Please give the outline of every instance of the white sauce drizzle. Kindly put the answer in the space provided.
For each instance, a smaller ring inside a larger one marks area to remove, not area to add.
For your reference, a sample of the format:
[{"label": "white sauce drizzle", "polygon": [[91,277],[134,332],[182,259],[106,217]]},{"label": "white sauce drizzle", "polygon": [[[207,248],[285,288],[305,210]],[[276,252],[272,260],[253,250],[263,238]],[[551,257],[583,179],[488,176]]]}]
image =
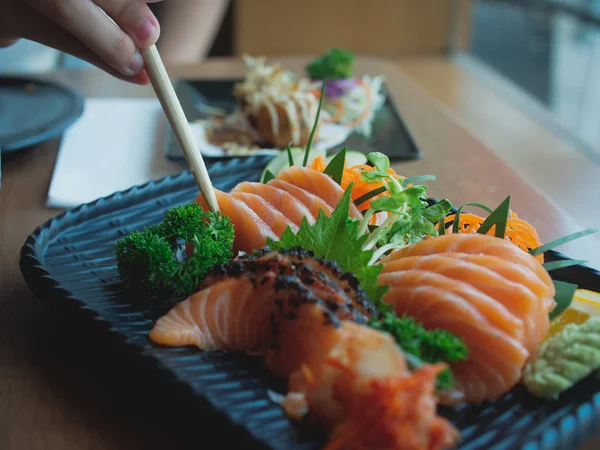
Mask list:
[{"label": "white sauce drizzle", "polygon": [[279,66],[270,67],[264,66],[264,59],[245,58],[249,71],[244,82],[236,85],[236,91],[245,97],[251,114],[257,114],[261,107],[264,107],[270,120],[272,133],[275,138],[281,134],[281,122],[278,107],[282,109],[287,117],[287,122],[293,145],[300,145],[303,127],[312,127],[317,108],[318,100],[311,91],[312,87],[308,80],[300,79],[295,81],[291,73],[283,71]]}]

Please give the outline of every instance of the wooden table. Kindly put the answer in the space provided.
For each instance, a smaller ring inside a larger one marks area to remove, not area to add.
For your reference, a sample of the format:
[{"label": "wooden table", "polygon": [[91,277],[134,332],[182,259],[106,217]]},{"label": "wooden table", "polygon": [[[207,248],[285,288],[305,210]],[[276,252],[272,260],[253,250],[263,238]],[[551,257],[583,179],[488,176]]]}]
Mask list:
[{"label": "wooden table", "polygon": [[[166,410],[165,404],[147,394],[153,387],[133,365],[128,365],[128,358],[103,345],[85,323],[74,323],[68,318],[46,310],[25,285],[18,266],[19,251],[27,236],[40,224],[61,211],[48,209],[44,206],[59,143],[56,139],[3,159],[0,197],[0,449],[151,449],[192,448],[193,436],[197,439],[206,422],[178,423],[173,410]],[[430,184],[430,196],[446,197],[456,204],[475,200],[495,207],[510,193],[514,211],[537,227],[543,242],[583,228],[549,200],[533,189],[489,149],[455,121],[449,112],[402,73],[397,64],[372,58],[363,58],[356,63],[359,72],[384,73],[395,103],[424,154],[422,160],[395,165],[395,170],[404,175],[436,174],[438,180]],[[83,71],[55,73],[47,77],[71,85],[88,96],[113,96],[144,97],[153,95],[152,88],[131,86],[100,73]],[[216,59],[197,67],[180,67],[169,70],[172,76],[226,78],[241,76],[245,68],[239,60]],[[600,241],[595,237],[589,237],[560,248],[571,257],[589,259],[594,266],[600,267]],[[281,58],[282,64],[300,72],[306,60]]]}]

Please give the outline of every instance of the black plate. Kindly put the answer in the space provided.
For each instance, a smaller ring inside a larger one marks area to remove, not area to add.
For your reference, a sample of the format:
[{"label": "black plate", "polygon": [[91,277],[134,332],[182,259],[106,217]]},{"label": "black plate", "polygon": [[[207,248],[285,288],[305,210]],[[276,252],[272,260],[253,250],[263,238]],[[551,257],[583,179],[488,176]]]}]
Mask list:
[{"label": "black plate", "polygon": [[0,148],[3,154],[25,148],[59,135],[80,117],[84,109],[83,99],[78,93],[57,84],[33,79],[18,77],[0,77]]},{"label": "black plate", "polygon": [[[359,150],[365,153],[378,151],[388,155],[391,160],[399,161],[406,160],[415,160],[421,158],[421,152],[417,147],[404,122],[401,115],[392,102],[384,82],[382,90],[386,97],[384,105],[375,115],[371,137],[367,138],[361,134],[353,133],[341,144],[329,151],[336,151],[345,146],[352,150]],[[193,80],[181,79],[176,82],[175,90],[188,120],[193,121],[208,117],[208,113],[202,108],[206,105],[232,112],[236,106],[236,101],[232,94],[234,84],[241,80]],[[170,129],[166,141],[166,156],[173,160],[184,160],[183,154],[177,140]],[[229,159],[231,157],[218,157],[202,156],[206,159],[213,160]]]},{"label": "black plate", "polygon": [[[20,268],[29,286],[49,306],[81,312],[81,319],[101,326],[108,336],[119,337],[120,342],[139,355],[149,376],[153,374],[168,375],[174,386],[185,387],[198,407],[229,423],[228,436],[239,437],[244,449],[299,450],[321,448],[322,438],[301,431],[266,394],[268,388],[282,392],[285,386],[270,376],[258,358],[220,352],[203,352],[190,348],[164,348],[153,344],[147,336],[154,320],[166,311],[137,301],[123,293],[114,259],[115,242],[133,230],[160,221],[166,209],[192,201],[199,190],[188,171],[86,204],[55,217],[39,227],[28,238],[21,252]],[[463,450],[486,449],[514,449],[531,450],[574,449],[600,428],[600,377],[594,373],[563,394],[557,402],[534,399],[520,385],[494,403],[455,411],[441,410],[461,429]],[[214,187],[227,191],[243,180],[257,181],[269,156],[256,156],[208,165]],[[566,281],[576,282],[583,288],[600,291],[600,273],[584,265],[556,270],[553,276]],[[565,259],[560,253],[548,252],[546,260]],[[164,377],[155,384],[157,391],[168,388]],[[205,442],[205,436],[198,433],[198,444]]]}]

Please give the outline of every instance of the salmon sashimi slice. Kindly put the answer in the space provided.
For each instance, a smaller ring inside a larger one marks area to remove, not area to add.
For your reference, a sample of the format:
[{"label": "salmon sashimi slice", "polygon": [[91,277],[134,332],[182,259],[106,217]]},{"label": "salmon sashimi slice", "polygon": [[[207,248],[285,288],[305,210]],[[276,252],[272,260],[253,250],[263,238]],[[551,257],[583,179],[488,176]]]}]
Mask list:
[{"label": "salmon sashimi slice", "polygon": [[503,258],[481,254],[449,253],[445,253],[443,257],[450,258],[454,258],[460,260],[469,262],[484,267],[497,273],[508,280],[515,282],[521,282],[536,296],[542,297],[547,295],[548,291],[548,286],[533,270],[526,266],[513,264],[508,266]]},{"label": "salmon sashimi slice", "polygon": [[314,217],[317,218],[321,209],[327,216],[331,216],[333,209],[328,203],[318,196],[292,184],[288,182],[276,178],[268,181],[267,184],[280,189],[284,190],[290,194],[300,202],[306,206]]},{"label": "salmon sashimi slice", "polygon": [[[249,272],[258,277],[265,273],[274,273],[283,277],[282,281],[288,283],[288,288],[297,290],[299,294],[308,288],[304,301],[308,300],[313,294],[326,304],[320,304],[323,310],[334,308],[334,317],[352,320],[358,323],[366,323],[378,310],[360,287],[355,275],[349,273],[345,273],[337,263],[320,258],[315,257],[312,252],[297,247],[273,251],[267,248],[250,255],[239,256],[231,263],[222,264],[205,276],[201,288],[207,287],[214,283],[231,277],[242,276]],[[304,284],[299,287],[294,284],[296,280]]]},{"label": "salmon sashimi slice", "polygon": [[[327,175],[319,171],[310,168],[297,166],[292,166],[278,173],[277,179],[292,184],[309,192],[323,199],[334,209],[337,207],[344,193],[342,187]],[[354,203],[350,201],[350,217],[359,220],[363,218],[361,213]]]},{"label": "salmon sashimi slice", "polygon": [[[474,307],[462,298],[446,290],[426,285],[415,287],[403,287],[399,276],[397,285],[393,273],[388,273],[385,280],[390,284],[390,288],[384,300],[392,305],[399,316],[406,315],[414,318],[428,329],[444,329],[460,337],[464,340],[469,352],[468,359],[451,365],[453,372],[457,381],[457,387],[464,395],[465,402],[479,403],[485,400],[495,399],[506,392],[520,380],[523,368],[530,354],[522,343],[496,327],[490,325],[482,314]],[[472,361],[483,364],[500,377],[501,383],[493,383],[493,380],[482,379],[479,373],[468,369]],[[466,367],[460,374],[454,371],[455,367]],[[483,382],[486,389],[480,389]]]},{"label": "salmon sashimi slice", "polygon": [[149,333],[150,339],[155,343],[167,346],[195,346],[204,350],[244,351],[265,346],[273,336],[273,331],[269,325],[271,316],[275,313],[276,308],[269,290],[258,288],[263,292],[258,292],[251,280],[232,278],[215,284],[192,295],[172,308],[168,313],[160,318]]},{"label": "salmon sashimi slice", "polygon": [[[534,271],[524,265],[507,264],[500,257],[477,254],[445,254],[445,258],[455,258],[485,267],[490,270],[495,271],[499,275],[510,282],[521,284],[532,293],[536,299],[541,298],[545,300],[540,308],[539,301],[535,301],[535,310],[524,319],[525,329],[524,342],[530,353],[534,353],[537,349],[538,344],[543,340],[549,329],[549,323],[543,316],[547,316],[556,305],[553,296],[549,295],[548,287],[545,283],[545,281],[540,279]],[[497,299],[504,304],[508,304],[512,303],[512,298],[503,296]]]},{"label": "salmon sashimi slice", "polygon": [[522,320],[511,313],[504,305],[485,293],[475,288],[468,283],[456,278],[452,278],[440,272],[424,270],[425,268],[418,266],[404,270],[400,269],[392,271],[391,262],[386,268],[386,272],[380,275],[379,282],[387,284],[391,281],[404,287],[417,288],[427,286],[440,290],[436,292],[448,293],[461,298],[463,302],[476,310],[481,316],[478,320],[502,330],[512,337],[522,341],[524,336],[524,325]]},{"label": "salmon sashimi slice", "polygon": [[[215,193],[219,207],[221,213],[230,219],[234,227],[234,241],[233,248],[234,254],[243,251],[248,253],[265,247],[268,237],[276,241],[278,237],[269,225],[262,219],[246,204],[242,201],[225,192],[215,189]],[[200,204],[205,211],[209,210],[206,201],[201,193],[195,199],[196,203]]]},{"label": "salmon sashimi slice", "polygon": [[463,392],[466,401],[474,403],[495,399],[509,390],[520,380],[523,368],[528,359],[538,348],[549,328],[549,314],[555,306],[554,296],[555,290],[548,274],[537,259],[517,247],[509,241],[492,236],[476,234],[451,234],[428,239],[391,253],[383,260],[379,283],[391,285],[384,301],[393,305],[397,315],[405,314],[413,317],[427,328],[443,328],[464,339],[469,351],[468,359],[451,365],[459,387]]},{"label": "salmon sashimi slice", "polygon": [[306,219],[309,224],[313,225],[316,219],[306,206],[286,191],[275,187],[271,185],[255,182],[240,182],[231,192],[245,192],[258,195],[271,204],[297,226],[301,226],[303,219]]},{"label": "salmon sashimi slice", "polygon": [[481,254],[482,255],[495,256],[504,260],[512,261],[533,270],[549,289],[554,289],[552,279],[539,261],[515,245],[504,239],[495,238],[494,236],[478,234],[458,234],[444,235],[418,242],[410,246],[394,251],[382,259],[382,263],[408,256],[418,256],[430,254],[447,253]]},{"label": "salmon sashimi slice", "polygon": [[324,271],[311,268],[308,264],[299,271],[298,266],[304,264],[298,259],[306,251],[290,250],[286,252],[268,251],[261,255],[242,255],[227,263],[221,264],[206,276],[199,291],[174,307],[157,322],[150,335],[153,341],[166,345],[194,345],[202,349],[216,349],[232,351],[249,351],[263,344],[270,333],[277,335],[281,318],[298,318],[302,311],[309,311],[319,317],[320,328],[325,322],[333,326],[343,319],[349,319],[366,322],[374,309],[363,304],[365,296],[358,286],[354,286],[355,293],[345,285],[346,274],[339,272],[339,282]]},{"label": "salmon sashimi slice", "polygon": [[[475,234],[454,234],[437,237],[414,244],[415,249],[410,246],[389,255],[384,259],[382,272],[400,270],[423,269],[442,274],[453,279],[468,282],[473,288],[494,298],[523,322],[524,328],[523,343],[530,353],[534,353],[548,330],[550,324],[548,315],[556,305],[554,299],[555,289],[548,274],[539,261],[508,241],[491,236]],[[434,244],[437,239],[448,242],[448,245]],[[473,239],[474,246],[465,245],[465,240]],[[447,250],[436,254],[431,249]],[[421,245],[431,241],[430,248]],[[483,245],[482,241],[488,241],[488,247]]]},{"label": "salmon sashimi slice", "polygon": [[[472,296],[464,295],[471,303],[480,299],[482,294],[492,299],[497,308],[503,306],[502,317],[498,317],[499,312],[498,308],[492,315],[494,322],[512,320],[518,323],[518,331],[513,327],[507,332],[512,335],[518,336],[528,349],[532,346],[536,349],[537,343],[531,341],[530,337],[533,331],[538,324],[529,322],[534,312],[540,306],[538,298],[522,283],[508,280],[483,266],[447,257],[443,254],[440,255],[413,256],[396,260],[384,266],[385,272],[399,273],[416,270],[421,274],[433,273],[444,277],[452,282],[461,284],[461,293],[466,290],[480,294]],[[430,282],[430,279],[422,279],[417,281],[417,285],[421,282]],[[448,286],[444,288],[449,292],[455,291]],[[381,278],[379,282],[384,282],[385,278]],[[478,307],[484,307],[480,301]],[[512,264],[504,262],[505,266]],[[430,276],[425,274],[425,278]]]},{"label": "salmon sashimi slice", "polygon": [[235,191],[230,194],[236,198],[242,201],[252,209],[273,231],[279,238],[288,227],[295,233],[299,230],[298,226],[291,221],[271,204],[258,195],[244,192]]}]

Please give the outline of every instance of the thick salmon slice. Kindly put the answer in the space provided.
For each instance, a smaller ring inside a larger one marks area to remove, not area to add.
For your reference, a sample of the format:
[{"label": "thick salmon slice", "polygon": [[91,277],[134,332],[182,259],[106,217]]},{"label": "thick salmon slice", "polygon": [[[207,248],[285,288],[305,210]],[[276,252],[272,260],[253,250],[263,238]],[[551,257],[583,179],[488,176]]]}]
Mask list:
[{"label": "thick salmon slice", "polygon": [[476,403],[497,398],[508,391],[519,381],[526,361],[538,348],[549,327],[549,314],[554,306],[554,287],[547,272],[536,259],[508,241],[491,236],[475,234],[453,234],[425,240],[394,252],[384,259],[379,282],[391,285],[384,301],[392,304],[399,315],[408,314],[428,328],[446,329],[464,339],[469,349],[468,359],[452,365],[458,387],[464,392],[466,401]]},{"label": "thick salmon slice", "polygon": [[[278,173],[277,179],[292,184],[321,198],[326,202],[334,209],[337,207],[344,193],[342,187],[326,174],[310,168],[296,166],[292,166]],[[362,215],[357,207],[351,201],[350,206],[350,217],[360,220],[362,219]]]},{"label": "thick salmon slice", "polygon": [[524,336],[524,325],[522,320],[511,313],[504,305],[485,293],[475,288],[468,283],[445,275],[439,272],[429,271],[419,266],[405,270],[392,270],[389,263],[386,272],[381,274],[379,278],[379,284],[386,284],[395,283],[405,287],[415,288],[429,286],[437,289],[441,292],[452,294],[477,310],[478,314],[483,315],[478,320],[498,328],[513,337],[521,341]]},{"label": "thick salmon slice", "polygon": [[445,258],[454,258],[458,260],[465,261],[484,267],[495,272],[499,275],[513,282],[522,282],[535,296],[545,296],[548,292],[549,286],[530,268],[526,266],[514,264],[506,264],[504,259],[496,256],[491,256],[483,254],[451,253],[444,253]]},{"label": "thick salmon slice", "polygon": [[276,310],[276,306],[268,288],[259,294],[251,280],[244,278],[237,279],[232,278],[213,285],[194,294],[174,307],[157,321],[149,334],[150,339],[158,344],[177,347],[184,346],[195,346],[204,350],[243,351],[261,347],[273,338],[273,331],[270,325],[270,319]]},{"label": "thick salmon slice", "polygon": [[283,213],[278,210],[271,204],[258,195],[254,194],[236,191],[232,191],[231,195],[236,198],[242,201],[247,205],[267,224],[279,238],[288,227],[295,233],[298,231],[298,226],[287,218]]},{"label": "thick salmon slice", "polygon": [[271,204],[297,226],[301,226],[304,217],[310,225],[315,222],[315,218],[308,208],[302,203],[286,191],[275,187],[271,185],[255,182],[241,182],[231,192],[245,192],[258,195]]},{"label": "thick salmon slice", "polygon": [[[220,212],[229,218],[234,226],[234,241],[233,250],[235,255],[239,251],[250,253],[255,250],[263,248],[266,244],[267,238],[278,239],[277,235],[265,221],[245,203],[229,194],[216,189],[215,192],[219,206]],[[201,193],[196,197],[195,202],[201,205],[203,209],[208,210],[208,206]]]},{"label": "thick salmon slice", "polygon": [[[472,303],[480,299],[482,294],[493,300],[497,307],[503,306],[503,318],[498,317],[499,312],[498,308],[493,314],[494,321],[506,320],[510,317],[518,322],[520,330],[519,337],[525,344],[531,332],[530,327],[539,325],[528,321],[540,304],[537,297],[520,282],[510,281],[485,267],[464,261],[446,257],[444,253],[440,255],[414,256],[399,259],[385,265],[385,272],[402,272],[416,270],[423,274],[431,273],[439,275],[461,285],[460,291]],[[418,280],[417,285],[421,282],[428,282],[426,274],[423,280]],[[445,287],[448,292],[455,291],[451,287]],[[474,292],[479,295],[468,296],[468,292]],[[534,341],[527,343],[535,347]],[[510,333],[514,333],[515,329],[511,328]],[[479,302],[478,307],[484,307]],[[385,277],[379,281],[384,282]]]},{"label": "thick salmon slice", "polygon": [[327,216],[331,216],[333,209],[328,203],[318,196],[288,182],[276,178],[269,181],[267,184],[286,191],[307,207],[313,216],[317,218],[321,209]]},{"label": "thick salmon slice", "polygon": [[[523,341],[530,352],[535,352],[539,343],[543,340],[549,329],[549,323],[545,318],[555,306],[554,297],[548,294],[554,290],[549,291],[544,279],[540,279],[534,271],[528,267],[522,265],[512,264],[508,264],[502,259],[496,256],[491,256],[479,254],[459,254],[451,253],[444,256],[447,258],[453,258],[461,260],[484,267],[495,272],[500,276],[512,283],[521,284],[532,293],[535,299],[542,299],[543,303],[541,309],[539,306],[539,300],[534,301],[534,309],[531,314],[524,318],[525,330],[524,340]],[[503,304],[510,305],[513,301],[512,297],[501,296],[496,299]]]},{"label": "thick salmon slice", "polygon": [[410,246],[392,252],[381,261],[385,263],[398,258],[431,254],[447,253],[495,256],[507,261],[512,261],[532,270],[549,289],[554,289],[551,277],[539,262],[539,261],[515,245],[506,240],[487,235],[477,234],[463,234],[457,233],[424,240]]},{"label": "thick salmon slice", "polygon": [[[427,329],[434,329],[438,328],[447,330],[463,339],[469,350],[468,360],[454,364],[452,366],[459,388],[463,393],[467,402],[478,403],[487,399],[494,399],[506,392],[520,380],[522,369],[530,355],[520,341],[489,323],[477,309],[467,301],[459,296],[442,289],[425,284],[418,287],[402,286],[400,277],[394,281],[394,273],[388,273],[385,280],[391,285],[384,301],[392,304],[398,316],[407,315],[413,317]],[[481,379],[480,371],[468,370],[472,364],[476,367],[482,363],[491,372],[498,374],[498,379]],[[456,366],[460,367],[467,366],[460,374],[454,372]],[[486,389],[481,389],[482,380],[485,384]]]}]

